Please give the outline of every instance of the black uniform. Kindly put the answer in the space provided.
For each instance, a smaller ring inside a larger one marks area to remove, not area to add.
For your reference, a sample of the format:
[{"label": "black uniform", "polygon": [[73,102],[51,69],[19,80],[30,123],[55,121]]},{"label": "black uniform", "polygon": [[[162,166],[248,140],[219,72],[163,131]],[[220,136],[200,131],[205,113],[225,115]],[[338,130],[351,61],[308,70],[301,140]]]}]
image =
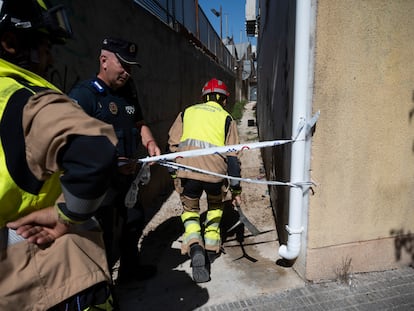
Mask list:
[{"label": "black uniform", "polygon": [[142,113],[139,106],[136,101],[136,97],[129,85],[124,86],[120,91],[114,91],[105,85],[105,83],[98,78],[94,78],[82,82],[77,85],[70,91],[69,96],[76,100],[79,105],[90,115],[105,122],[113,125],[119,140],[118,147],[118,154],[123,157],[132,158],[136,156],[137,147],[139,142],[139,134],[136,125],[138,123],[142,124],[143,120]]},{"label": "black uniform", "polygon": [[[142,115],[133,86],[132,81],[118,91],[111,90],[103,81],[96,77],[79,83],[70,91],[69,96],[78,102],[81,107],[90,115],[105,122],[113,125],[119,142],[117,146],[118,156],[133,159],[137,157],[137,149],[141,140],[138,125],[143,124]],[[135,176],[117,173],[112,179],[110,191],[100,209],[99,219],[103,227],[109,265],[112,267],[121,256],[121,267],[137,266],[138,253],[137,243],[144,226],[144,220],[143,209],[137,206],[133,209],[128,210],[124,203],[125,196]]]}]

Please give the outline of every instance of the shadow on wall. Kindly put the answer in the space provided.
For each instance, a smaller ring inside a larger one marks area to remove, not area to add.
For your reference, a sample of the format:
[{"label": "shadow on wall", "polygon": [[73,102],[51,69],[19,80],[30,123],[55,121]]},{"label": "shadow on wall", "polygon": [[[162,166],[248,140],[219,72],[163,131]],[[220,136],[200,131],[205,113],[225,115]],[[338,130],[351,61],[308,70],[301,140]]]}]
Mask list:
[{"label": "shadow on wall", "polygon": [[410,266],[414,268],[414,234],[409,231],[405,234],[404,229],[392,229],[390,233],[393,236],[395,236],[394,240],[396,261],[400,261],[402,257],[403,251],[405,251],[410,257],[411,255],[411,261]]}]

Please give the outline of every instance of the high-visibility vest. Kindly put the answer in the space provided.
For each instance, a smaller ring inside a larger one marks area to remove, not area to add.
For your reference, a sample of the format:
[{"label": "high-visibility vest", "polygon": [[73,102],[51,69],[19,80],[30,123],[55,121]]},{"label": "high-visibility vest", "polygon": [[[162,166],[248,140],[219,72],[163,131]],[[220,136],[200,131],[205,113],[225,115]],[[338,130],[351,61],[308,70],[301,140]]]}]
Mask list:
[{"label": "high-visibility vest", "polygon": [[[7,222],[12,221],[35,210],[41,209],[49,206],[53,206],[61,191],[59,179],[60,172],[53,173],[46,181],[40,181],[32,174],[27,165],[24,149],[23,134],[22,130],[7,128],[3,119],[6,109],[10,103],[10,98],[19,91],[23,89],[27,90],[27,98],[21,106],[22,110],[27,100],[41,88],[45,88],[58,90],[56,87],[39,76],[33,73],[1,59],[0,60],[0,140],[0,228],[5,226]],[[16,128],[22,125],[20,120],[14,120]],[[16,157],[20,157],[20,161],[15,161]]]},{"label": "high-visibility vest", "polygon": [[194,105],[187,108],[184,113],[183,122],[183,133],[180,141],[180,145],[187,141],[197,141],[206,143],[210,146],[224,146],[226,137],[225,129],[226,119],[230,114],[218,103],[211,101],[208,102]]}]

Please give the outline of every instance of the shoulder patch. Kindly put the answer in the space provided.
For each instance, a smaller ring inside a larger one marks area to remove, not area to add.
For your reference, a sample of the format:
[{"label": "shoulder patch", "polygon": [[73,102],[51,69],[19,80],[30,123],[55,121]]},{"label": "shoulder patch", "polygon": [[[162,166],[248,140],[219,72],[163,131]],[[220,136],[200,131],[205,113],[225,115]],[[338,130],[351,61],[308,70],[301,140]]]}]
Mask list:
[{"label": "shoulder patch", "polygon": [[93,80],[92,79],[91,84],[94,88],[95,89],[100,93],[103,93],[104,92],[104,88],[97,80]]}]

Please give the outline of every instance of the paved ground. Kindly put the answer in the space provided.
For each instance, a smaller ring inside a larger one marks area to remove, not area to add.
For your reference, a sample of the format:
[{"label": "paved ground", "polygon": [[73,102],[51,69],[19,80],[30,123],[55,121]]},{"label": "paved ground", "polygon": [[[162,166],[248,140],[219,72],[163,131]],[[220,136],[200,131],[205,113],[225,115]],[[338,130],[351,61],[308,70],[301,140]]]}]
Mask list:
[{"label": "paved ground", "polygon": [[[276,265],[279,245],[266,186],[260,185],[243,184],[243,211],[261,233],[255,236],[241,225],[227,233],[230,227],[238,221],[238,213],[230,206],[226,207],[222,222],[222,232],[227,232],[224,236],[224,252],[211,267],[211,282],[197,284],[192,281],[190,263],[188,258],[180,253],[182,226],[180,219],[181,207],[177,194],[173,193],[153,219],[145,231],[141,246],[142,262],[156,264],[158,268],[158,274],[150,280],[136,283],[119,289],[119,294],[122,311],[136,310],[155,311],[161,310],[176,311],[272,310],[414,310],[414,269],[408,267],[400,270],[366,274],[350,275],[347,281],[334,281],[317,284],[310,284],[301,279],[292,268],[286,268]],[[243,177],[256,178],[263,177],[259,152],[251,150],[241,156]],[[241,141],[249,141],[257,136],[256,127],[246,127],[247,120],[254,119],[254,103],[249,103],[239,128]]]},{"label": "paved ground", "polygon": [[253,297],[247,297],[243,299],[226,303],[214,305],[197,309],[201,311],[236,310],[250,310],[252,311],[267,310],[366,310],[374,311],[381,310],[414,310],[414,269],[409,267],[398,270],[361,274],[355,275],[350,285],[336,282],[332,282],[319,284],[307,284],[298,288],[277,292],[273,294]]},{"label": "paved ground", "polygon": [[[263,250],[269,253],[269,249],[273,249],[273,243],[264,238],[262,244],[253,245],[246,243],[243,248],[235,243],[225,246],[226,252],[212,265],[211,282],[199,284],[194,283],[191,278],[191,270],[188,259],[180,255],[179,246],[175,241],[160,254],[157,263],[159,271],[156,277],[148,281],[132,284],[130,288],[126,287],[120,289],[121,311],[137,310],[156,311],[160,310],[183,311],[197,310],[202,311],[212,311],[243,310],[247,311],[272,310],[385,310],[414,310],[414,269],[409,267],[396,270],[352,275],[347,282],[333,281],[315,284],[307,283],[300,279],[292,269],[277,266],[273,260],[260,255]],[[179,219],[172,219],[164,229],[171,233],[175,232],[170,228],[180,225]]]}]

